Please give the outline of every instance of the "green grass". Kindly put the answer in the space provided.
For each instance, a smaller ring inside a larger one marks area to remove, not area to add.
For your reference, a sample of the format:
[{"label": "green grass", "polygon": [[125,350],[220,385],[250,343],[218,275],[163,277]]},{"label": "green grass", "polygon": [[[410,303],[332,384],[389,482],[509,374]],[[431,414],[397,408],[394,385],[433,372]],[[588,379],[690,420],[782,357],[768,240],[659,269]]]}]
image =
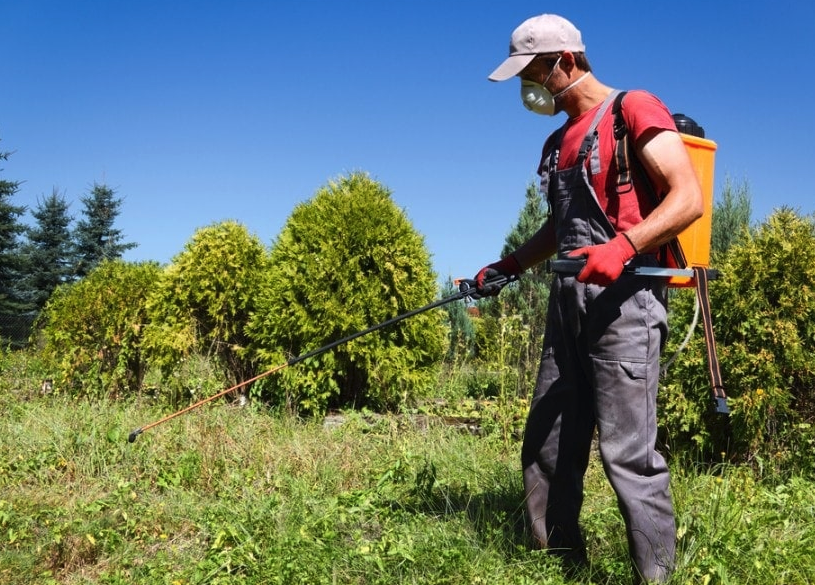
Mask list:
[{"label": "green grass", "polygon": [[[588,476],[584,520],[592,567],[569,580],[557,563],[545,554],[530,549],[524,518],[518,442],[497,431],[480,437],[425,419],[352,415],[336,427],[273,415],[260,409],[232,407],[222,403],[204,407],[145,432],[132,445],[127,442],[129,432],[168,413],[149,403],[92,403],[59,397],[31,397],[23,401],[4,384],[0,396],[0,584],[221,584],[225,583],[384,584],[499,584],[628,583],[630,578],[623,527],[615,501],[595,456]],[[815,481],[795,476],[777,483],[746,468],[723,465],[711,470],[673,462],[673,488],[679,527],[679,566],[672,583],[793,584],[815,583]]]}]

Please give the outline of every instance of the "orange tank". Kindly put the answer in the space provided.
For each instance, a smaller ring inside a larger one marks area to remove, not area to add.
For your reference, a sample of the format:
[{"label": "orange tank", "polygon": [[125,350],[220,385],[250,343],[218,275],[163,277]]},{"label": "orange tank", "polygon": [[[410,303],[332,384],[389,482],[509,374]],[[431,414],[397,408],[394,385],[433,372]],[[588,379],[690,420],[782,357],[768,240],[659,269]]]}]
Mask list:
[{"label": "orange tank", "polygon": [[[713,141],[688,134],[680,133],[681,138],[685,144],[700,183],[704,202],[704,210],[703,215],[680,234],[678,238],[686,259],[687,267],[709,267],[711,242],[713,204],[714,176],[714,161],[717,145]],[[694,278],[679,277],[670,277],[669,286],[674,287],[695,286]]]}]

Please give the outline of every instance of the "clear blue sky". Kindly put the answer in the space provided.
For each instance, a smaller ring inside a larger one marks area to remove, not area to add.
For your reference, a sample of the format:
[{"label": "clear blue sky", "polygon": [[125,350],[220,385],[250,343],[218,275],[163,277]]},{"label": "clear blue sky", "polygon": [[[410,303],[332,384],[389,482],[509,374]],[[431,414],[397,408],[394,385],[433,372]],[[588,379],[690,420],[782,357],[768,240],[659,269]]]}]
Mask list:
[{"label": "clear blue sky", "polygon": [[565,120],[531,115],[521,105],[516,80],[495,84],[485,78],[506,56],[510,32],[528,16],[554,11],[572,20],[582,31],[590,61],[599,80],[620,89],[647,88],[661,97],[672,110],[694,117],[716,143],[716,194],[727,177],[750,184],[756,222],[783,204],[811,214],[815,208],[811,173],[815,163],[815,4],[809,0],[766,2],[716,1],[547,3],[515,0],[313,1],[306,0],[222,1],[1,0],[0,11],[0,151],[12,151],[0,177],[23,182],[14,202],[32,208],[55,188],[71,202],[71,215],[80,215],[81,199],[96,181],[113,187],[124,200],[117,225],[137,247],[125,259],[170,262],[198,228],[226,219],[237,220],[270,245],[293,209],[333,178],[363,170],[389,188],[425,240],[439,276],[470,276],[481,266],[497,258],[523,204],[526,185],[533,179],[543,139]]}]

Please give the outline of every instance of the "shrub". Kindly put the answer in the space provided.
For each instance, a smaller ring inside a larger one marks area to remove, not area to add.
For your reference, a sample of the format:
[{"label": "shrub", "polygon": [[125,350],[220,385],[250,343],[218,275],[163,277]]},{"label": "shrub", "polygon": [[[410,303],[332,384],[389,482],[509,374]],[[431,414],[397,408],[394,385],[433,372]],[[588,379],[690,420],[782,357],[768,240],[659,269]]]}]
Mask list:
[{"label": "shrub", "polygon": [[[271,265],[250,329],[256,355],[266,364],[275,366],[398,315],[433,302],[438,288],[423,239],[415,232],[404,212],[395,206],[387,189],[364,174],[355,173],[330,183],[294,210],[272,248]],[[297,411],[319,412],[329,407],[354,406],[391,409],[421,394],[434,380],[433,372],[443,353],[443,330],[438,310],[424,313],[350,342],[282,371],[265,382],[274,401]]]},{"label": "shrub", "polygon": [[198,230],[184,249],[164,270],[148,305],[150,324],[145,335],[145,344],[152,364],[161,369],[164,379],[170,382],[178,378],[174,373],[186,371],[185,361],[200,363],[200,358],[210,359],[231,386],[252,377],[255,372],[255,363],[244,351],[248,344],[245,329],[259,293],[259,288],[268,258],[268,252],[257,237],[249,234],[244,226],[234,221],[225,221]]},{"label": "shrub", "polygon": [[[675,448],[695,447],[716,454],[729,448],[733,456],[756,462],[779,464],[790,462],[814,464],[801,459],[800,446],[812,439],[811,424],[815,419],[815,270],[815,228],[811,218],[802,218],[789,209],[780,209],[752,234],[748,234],[718,259],[723,278],[710,284],[710,301],[724,385],[730,398],[731,415],[729,428],[723,426],[725,422],[708,411],[710,388],[702,335],[697,335],[669,372],[663,397],[665,426]],[[689,294],[677,295],[673,308],[677,321],[689,323],[694,298]]]},{"label": "shrub", "polygon": [[84,278],[75,283],[58,287],[46,304],[37,323],[44,341],[43,356],[57,373],[55,377],[55,387],[72,393],[97,397],[107,394],[117,395],[121,392],[135,392],[140,389],[146,366],[141,345],[146,316],[146,299],[159,277],[160,267],[154,262],[130,263],[119,260],[109,260],[101,263]]}]

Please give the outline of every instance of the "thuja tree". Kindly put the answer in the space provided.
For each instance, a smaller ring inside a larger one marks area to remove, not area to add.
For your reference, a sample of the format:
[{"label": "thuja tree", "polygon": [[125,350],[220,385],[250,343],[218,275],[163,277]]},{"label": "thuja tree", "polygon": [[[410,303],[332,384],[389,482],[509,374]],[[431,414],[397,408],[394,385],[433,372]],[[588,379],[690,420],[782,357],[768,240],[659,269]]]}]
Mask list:
[{"label": "thuja tree", "polygon": [[[216,375],[231,386],[252,377],[255,371],[253,358],[246,353],[248,341],[245,328],[256,307],[262,277],[268,261],[268,249],[238,221],[224,221],[197,230],[185,247],[164,270],[149,303],[150,322],[145,342],[152,364],[160,369],[165,380],[170,380],[185,370],[187,362],[203,357],[215,366]],[[189,384],[200,385],[201,380],[184,379],[180,385]],[[205,390],[191,387],[187,391]]]},{"label": "thuja tree", "polygon": [[[433,301],[437,294],[436,278],[422,237],[415,231],[405,213],[392,202],[389,190],[363,173],[355,173],[328,183],[310,200],[295,208],[272,248],[270,269],[250,329],[256,354],[267,365],[271,367]],[[439,311],[429,311],[345,344],[284,370],[268,380],[268,390],[275,402],[301,412],[318,413],[329,407],[367,406],[380,409],[393,409],[425,393],[432,385],[443,352],[444,334]]]},{"label": "thuja tree", "polygon": [[147,366],[142,354],[142,337],[147,320],[146,311],[146,298],[158,280],[160,270],[158,264],[152,262],[130,263],[118,259],[102,262],[83,279],[74,283],[59,286],[50,297],[39,317],[37,326],[43,342],[43,356],[54,374],[56,389],[72,394],[96,397],[113,396],[136,392],[140,389]]},{"label": "thuja tree", "polygon": [[[703,335],[697,334],[668,371],[661,399],[662,421],[668,444],[675,450],[704,451],[716,457],[723,451],[737,458],[767,465],[797,464],[815,471],[815,459],[811,455],[815,446],[815,236],[814,218],[801,216],[789,209],[781,209],[730,247],[716,262],[723,276],[710,284],[710,303],[723,379],[732,412],[728,421],[710,411],[710,389]],[[691,322],[694,300],[692,290],[673,298],[672,323],[675,329]],[[668,355],[677,347],[678,336],[669,344]]]}]

